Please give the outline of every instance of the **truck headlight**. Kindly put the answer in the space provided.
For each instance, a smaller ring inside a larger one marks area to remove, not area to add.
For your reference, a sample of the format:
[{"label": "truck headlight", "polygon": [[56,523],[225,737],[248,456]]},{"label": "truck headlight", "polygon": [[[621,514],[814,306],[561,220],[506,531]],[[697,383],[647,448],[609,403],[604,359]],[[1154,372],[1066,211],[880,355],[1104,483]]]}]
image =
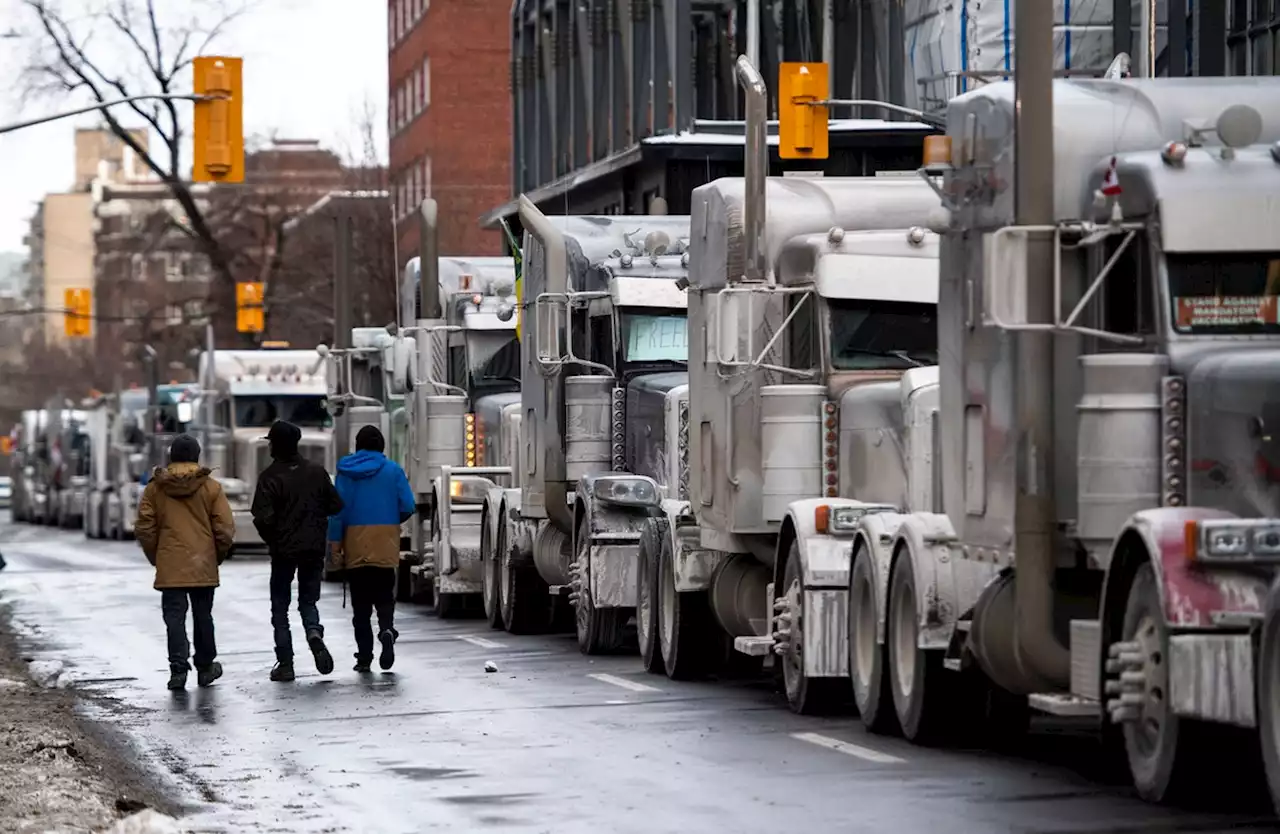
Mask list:
[{"label": "truck headlight", "polygon": [[1272,556],[1280,555],[1280,525],[1258,526],[1253,530],[1253,552],[1262,555]]},{"label": "truck headlight", "polygon": [[830,516],[829,527],[832,532],[851,532],[855,530],[861,517],[866,513],[865,509],[857,507],[832,507]]},{"label": "truck headlight", "polygon": [[449,490],[451,499],[464,502],[471,501],[482,501],[487,495],[489,490],[496,486],[490,481],[479,478],[469,478],[453,476],[450,480]]},{"label": "truck headlight", "polygon": [[1249,552],[1249,532],[1246,528],[1230,527],[1218,527],[1205,529],[1204,545],[1207,554],[1211,556],[1228,556],[1243,555]]},{"label": "truck headlight", "polygon": [[656,484],[652,479],[642,476],[610,476],[597,479],[594,488],[595,497],[599,500],[620,505],[639,506],[655,506],[660,502]]}]

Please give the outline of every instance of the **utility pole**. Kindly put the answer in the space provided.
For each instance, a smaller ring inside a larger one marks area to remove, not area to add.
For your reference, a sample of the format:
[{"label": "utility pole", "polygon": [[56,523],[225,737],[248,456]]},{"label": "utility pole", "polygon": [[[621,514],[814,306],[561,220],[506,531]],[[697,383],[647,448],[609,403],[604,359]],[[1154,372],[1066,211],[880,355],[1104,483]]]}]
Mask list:
[{"label": "utility pole", "polygon": [[[351,219],[347,203],[343,200],[336,200],[334,208],[334,281],[333,316],[335,332],[332,343],[335,349],[342,351],[351,347],[351,296],[350,289],[351,267]],[[336,460],[350,453],[349,418],[345,411],[334,418],[334,431]],[[336,358],[340,378],[346,375],[341,371],[347,366],[348,355],[340,352]]]},{"label": "utility pole", "polygon": [[[1017,451],[1014,547],[1020,579],[1016,588],[1016,643],[1019,665],[1056,686],[1069,681],[1070,655],[1052,632],[1053,593],[1052,581],[1055,564],[1056,507],[1054,501],[1054,334],[1047,330],[1024,330],[1017,334],[1015,405],[1021,436]],[[1053,105],[1053,4],[1048,0],[1018,0],[1015,24],[1015,223],[1020,226],[1050,226],[1055,223]],[[1028,321],[1050,323],[1055,315],[1054,289],[1051,285],[1057,255],[1050,232],[1030,233],[1026,251],[1026,296]]]}]

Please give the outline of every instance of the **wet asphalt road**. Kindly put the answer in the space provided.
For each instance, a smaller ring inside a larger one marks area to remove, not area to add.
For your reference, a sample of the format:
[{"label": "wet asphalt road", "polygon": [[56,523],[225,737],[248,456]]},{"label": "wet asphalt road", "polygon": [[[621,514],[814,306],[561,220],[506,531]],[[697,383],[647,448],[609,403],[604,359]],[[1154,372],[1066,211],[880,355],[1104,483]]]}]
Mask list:
[{"label": "wet asphalt road", "polygon": [[[354,646],[339,586],[326,584],[320,608],[338,668],[326,679],[315,672],[295,621],[299,677],[293,685],[269,682],[272,655],[265,561],[226,563],[214,608],[223,679],[210,689],[169,694],[163,627],[150,569],[133,543],[87,542],[80,534],[0,523],[0,548],[9,565],[0,575],[0,595],[32,649],[35,671],[87,691],[89,715],[114,724],[134,744],[143,763],[172,783],[192,808],[186,822],[198,831],[239,832],[713,832],[1043,832],[1271,831],[1260,804],[1242,813],[1235,801],[1197,811],[1154,808],[1133,798],[1126,787],[1102,776],[1089,734],[1063,725],[1038,726],[1020,753],[928,749],[865,733],[856,718],[810,719],[791,715],[765,682],[678,683],[644,674],[635,657],[585,659],[570,636],[512,637],[474,621],[439,621],[429,609],[403,605],[398,613],[401,636],[394,673],[376,673],[364,681],[350,670]],[[485,674],[490,659],[500,671]]]}]

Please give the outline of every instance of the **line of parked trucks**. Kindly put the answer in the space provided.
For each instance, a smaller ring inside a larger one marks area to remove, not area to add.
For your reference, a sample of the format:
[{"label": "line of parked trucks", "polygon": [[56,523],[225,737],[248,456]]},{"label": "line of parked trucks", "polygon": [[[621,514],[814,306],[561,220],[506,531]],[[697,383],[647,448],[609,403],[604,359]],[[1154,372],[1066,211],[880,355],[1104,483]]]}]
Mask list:
[{"label": "line of parked trucks", "polygon": [[[922,169],[902,175],[848,178],[768,177],[764,81],[743,58],[735,69],[748,101],[746,174],[696,188],[690,215],[548,217],[522,197],[523,244],[514,258],[438,257],[434,201],[421,206],[422,250],[405,268],[398,323],[353,330],[349,346],[272,359],[264,351],[202,365],[202,428],[231,459],[217,462],[251,493],[267,417],[246,413],[265,398],[273,418],[322,401],[309,440],[328,465],[363,425],[379,425],[411,480],[420,512],[403,529],[399,598],[431,602],[442,617],[473,613],[514,634],[573,630],[584,654],[619,652],[637,646],[644,670],[678,679],[771,671],[792,710],[808,714],[852,705],[869,729],[925,744],[966,732],[984,738],[1025,731],[1032,713],[1093,717],[1145,799],[1164,802],[1231,755],[1207,727],[1233,727],[1260,743],[1273,796],[1280,798],[1280,594],[1271,587],[1280,559],[1280,446],[1270,421],[1280,418],[1280,78],[1054,80],[1052,220],[1035,226],[1015,223],[1015,88],[995,82],[950,101],[945,133],[926,138]],[[1049,275],[1026,269],[1028,246],[1052,247]]]}]

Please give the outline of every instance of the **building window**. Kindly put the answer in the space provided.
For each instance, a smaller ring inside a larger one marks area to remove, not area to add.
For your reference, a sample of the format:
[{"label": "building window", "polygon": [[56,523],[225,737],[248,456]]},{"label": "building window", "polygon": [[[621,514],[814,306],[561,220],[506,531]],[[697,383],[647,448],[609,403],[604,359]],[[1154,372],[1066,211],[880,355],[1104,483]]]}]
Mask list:
[{"label": "building window", "polygon": [[431,158],[429,155],[424,157],[420,162],[420,167],[423,191],[422,199],[426,199],[432,197],[432,180]]},{"label": "building window", "polygon": [[422,101],[420,109],[426,109],[430,104],[430,60],[427,56],[423,61],[421,72]]}]

